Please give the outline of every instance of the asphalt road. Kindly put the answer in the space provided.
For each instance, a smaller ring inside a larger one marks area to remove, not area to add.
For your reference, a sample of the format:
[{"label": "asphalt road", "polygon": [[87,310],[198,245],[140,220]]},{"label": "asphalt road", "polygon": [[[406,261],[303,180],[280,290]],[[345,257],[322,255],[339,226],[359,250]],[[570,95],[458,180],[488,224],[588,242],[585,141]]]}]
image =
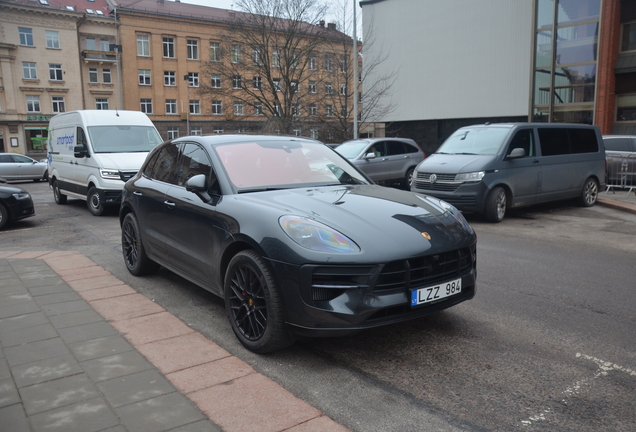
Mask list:
[{"label": "asphalt road", "polygon": [[0,250],[79,250],[107,270],[255,368],[353,431],[635,431],[636,423],[636,216],[604,207],[580,208],[568,202],[514,211],[500,224],[488,224],[476,218],[469,219],[478,234],[478,289],[476,298],[449,310],[406,323],[363,332],[353,337],[302,341],[285,351],[262,357],[245,351],[235,338],[228,323],[221,300],[164,270],[150,277],[136,278],[127,273],[121,258],[120,234],[116,212],[98,218],[91,215],[82,201],[70,199],[65,206],[56,205],[47,183],[20,183],[34,195],[37,216],[15,224],[0,233]]}]

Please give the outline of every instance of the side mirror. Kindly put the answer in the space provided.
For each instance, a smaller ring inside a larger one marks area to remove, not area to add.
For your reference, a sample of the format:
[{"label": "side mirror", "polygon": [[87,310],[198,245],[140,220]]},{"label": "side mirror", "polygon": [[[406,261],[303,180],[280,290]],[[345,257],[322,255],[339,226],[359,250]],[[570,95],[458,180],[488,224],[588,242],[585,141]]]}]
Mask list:
[{"label": "side mirror", "polygon": [[508,156],[507,159],[516,159],[526,157],[526,154],[525,149],[521,148],[516,148],[512,150]]},{"label": "side mirror", "polygon": [[77,158],[81,158],[88,157],[88,151],[85,145],[81,144],[83,145],[78,145],[74,147],[74,156]]},{"label": "side mirror", "polygon": [[368,160],[371,159],[375,159],[376,157],[375,153],[374,152],[371,152],[367,153],[364,157],[364,159]]},{"label": "side mirror", "polygon": [[191,192],[202,191],[206,191],[207,188],[206,183],[206,175],[202,174],[194,176],[187,180],[185,184],[186,190]]}]

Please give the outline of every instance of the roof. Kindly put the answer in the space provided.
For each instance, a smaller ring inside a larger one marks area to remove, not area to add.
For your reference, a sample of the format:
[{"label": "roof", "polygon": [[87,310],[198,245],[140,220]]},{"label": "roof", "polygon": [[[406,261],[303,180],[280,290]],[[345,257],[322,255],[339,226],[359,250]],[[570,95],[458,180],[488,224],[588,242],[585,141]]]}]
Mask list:
[{"label": "roof", "polygon": [[109,16],[110,10],[107,0],[2,0],[3,3],[9,3],[54,9],[79,12],[94,16]]}]

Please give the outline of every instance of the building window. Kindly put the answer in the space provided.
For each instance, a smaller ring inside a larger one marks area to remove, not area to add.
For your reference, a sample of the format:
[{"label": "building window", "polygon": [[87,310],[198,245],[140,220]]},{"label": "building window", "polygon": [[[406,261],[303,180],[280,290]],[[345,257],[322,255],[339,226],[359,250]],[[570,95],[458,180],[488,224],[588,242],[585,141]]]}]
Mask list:
[{"label": "building window", "polygon": [[259,102],[258,102],[254,104],[254,115],[256,116],[260,116],[264,115],[263,110],[263,104]]},{"label": "building window", "polygon": [[108,39],[101,38],[100,41],[100,51],[107,52],[111,51],[110,50],[110,40]]},{"label": "building window", "polygon": [[274,89],[276,92],[280,92],[281,90],[281,79],[279,78],[274,78],[273,81],[273,85]]},{"label": "building window", "polygon": [[242,79],[240,75],[234,75],[233,78],[233,89],[241,89],[242,87]]},{"label": "building window", "polygon": [[98,69],[96,68],[89,68],[89,83],[98,83]]},{"label": "building window", "polygon": [[241,45],[237,44],[233,44],[231,53],[232,57],[232,63],[240,63],[241,61]]},{"label": "building window", "polygon": [[108,110],[109,108],[108,98],[97,98],[95,99],[96,103],[96,109],[99,110]]},{"label": "building window", "polygon": [[272,53],[272,66],[275,67],[280,67],[280,50],[278,49],[274,49]]},{"label": "building window", "polygon": [[310,138],[315,139],[319,139],[319,135],[318,130],[317,128],[314,128],[310,129]]},{"label": "building window", "polygon": [[314,94],[317,92],[317,86],[316,81],[309,81],[309,93]]},{"label": "building window", "polygon": [[53,96],[52,99],[52,111],[55,113],[60,113],[65,112],[65,98],[62,96]]},{"label": "building window", "polygon": [[166,58],[175,58],[175,53],[174,38],[170,37],[163,37],[163,57]]},{"label": "building window", "polygon": [[166,99],[165,104],[166,115],[167,114],[177,114],[177,103],[176,99]]},{"label": "building window", "polygon": [[621,51],[636,51],[636,22],[629,23],[623,24],[622,32]]},{"label": "building window", "polygon": [[341,83],[343,84],[340,84],[340,95],[345,96],[347,95],[347,87],[345,83]]},{"label": "building window", "polygon": [[188,41],[187,39],[187,59],[192,60],[198,60],[199,58],[198,45],[198,40],[193,40],[189,39]]},{"label": "building window", "polygon": [[179,137],[179,128],[177,127],[168,127],[167,134],[168,141],[169,140],[175,139]]},{"label": "building window", "polygon": [[308,66],[309,70],[315,71],[317,68],[317,63],[315,53],[314,55],[313,53],[309,55]]},{"label": "building window", "polygon": [[262,64],[261,53],[261,49],[259,48],[254,48],[253,51],[253,64],[256,65],[260,65]]},{"label": "building window", "polygon": [[215,115],[222,115],[223,113],[222,105],[222,101],[220,100],[213,100],[212,103],[212,114]]},{"label": "building window", "polygon": [[32,29],[30,28],[18,27],[19,37],[20,41],[20,45],[29,46],[34,46],[33,36]]},{"label": "building window", "polygon": [[219,74],[212,74],[211,77],[211,87],[214,88],[221,88],[221,75]]},{"label": "building window", "polygon": [[334,94],[333,93],[333,88],[332,83],[328,82],[326,83],[325,84],[325,94],[330,95]]},{"label": "building window", "polygon": [[46,40],[46,47],[52,49],[60,49],[59,32],[57,31],[45,30]]},{"label": "building window", "polygon": [[189,110],[190,114],[201,114],[200,107],[200,101],[198,100],[189,100]]},{"label": "building window", "polygon": [[244,109],[243,102],[239,101],[234,101],[234,115],[237,116],[243,116],[244,114]]},{"label": "building window", "polygon": [[258,76],[257,76],[253,78],[254,86],[254,90],[261,90],[262,88],[262,77]]},{"label": "building window", "polygon": [[327,55],[325,58],[325,70],[331,72],[333,69],[333,58],[331,55]]},{"label": "building window", "polygon": [[295,102],[292,106],[292,115],[295,116],[300,116],[300,104],[296,103]]},{"label": "building window", "polygon": [[329,117],[333,117],[333,105],[326,105],[326,116]]},{"label": "building window", "polygon": [[142,98],[140,101],[140,111],[144,113],[149,114],[153,112],[152,105],[152,99],[146,98]]},{"label": "building window", "polygon": [[220,43],[218,42],[211,42],[210,45],[210,61],[219,62],[221,58]]},{"label": "building window", "polygon": [[294,129],[293,132],[295,136],[301,136],[302,130],[300,129]]},{"label": "building window", "polygon": [[176,75],[175,71],[164,71],[164,85],[167,86],[176,86]]},{"label": "building window", "polygon": [[139,69],[138,73],[139,79],[139,84],[142,85],[151,85],[151,71],[149,70],[143,69]]},{"label": "building window", "polygon": [[341,73],[346,73],[347,71],[347,66],[346,57],[343,56],[340,61],[340,65]]},{"label": "building window", "polygon": [[636,94],[631,94],[627,95],[617,95],[617,121],[636,121]]},{"label": "building window", "polygon": [[94,37],[87,37],[86,40],[86,49],[91,51],[95,51],[96,49],[96,38]]},{"label": "building window", "polygon": [[37,72],[36,63],[34,62],[23,62],[23,78],[26,79],[37,79]]},{"label": "building window", "polygon": [[38,95],[27,95],[26,98],[27,108],[27,112],[39,112],[41,111],[40,104],[40,100]]},{"label": "building window", "polygon": [[189,135],[200,136],[203,134],[202,131],[202,127],[192,127]]},{"label": "building window", "polygon": [[298,81],[296,80],[292,80],[290,84],[290,87],[291,93],[297,93],[299,88]]},{"label": "building window", "polygon": [[317,116],[317,105],[315,104],[310,104],[309,107],[309,115],[312,116]]},{"label": "building window", "polygon": [[188,85],[191,87],[199,87],[199,74],[196,72],[189,72],[188,75]]},{"label": "building window", "polygon": [[215,128],[213,131],[213,133],[218,134],[223,134],[224,132],[224,130],[219,128]]},{"label": "building window", "polygon": [[299,68],[300,64],[300,53],[296,51],[292,54],[291,66],[296,69]]},{"label": "building window", "polygon": [[140,56],[150,56],[150,50],[149,35],[137,35],[137,55]]},{"label": "building window", "polygon": [[103,68],[102,71],[103,83],[106,84],[111,84],[112,82],[112,78],[111,69],[109,68]]},{"label": "building window", "polygon": [[62,81],[63,79],[63,73],[61,64],[49,64],[49,79],[53,81]]}]

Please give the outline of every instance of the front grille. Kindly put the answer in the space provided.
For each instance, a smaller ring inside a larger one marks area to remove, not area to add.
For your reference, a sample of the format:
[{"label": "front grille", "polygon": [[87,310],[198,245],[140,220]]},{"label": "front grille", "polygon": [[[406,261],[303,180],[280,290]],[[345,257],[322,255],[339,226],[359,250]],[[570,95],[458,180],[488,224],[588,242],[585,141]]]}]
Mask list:
[{"label": "front grille", "polygon": [[341,295],[346,289],[369,288],[370,279],[374,272],[375,266],[364,266],[354,267],[344,266],[342,267],[318,267],[314,269],[312,276],[312,283],[311,285],[313,301],[329,301]]},{"label": "front grille", "polygon": [[130,178],[134,177],[137,173],[137,171],[119,171],[121,180],[125,182],[127,182]]},{"label": "front grille", "polygon": [[424,173],[418,172],[415,180],[414,178],[414,186],[416,189],[434,191],[455,192],[462,183],[460,182],[455,182],[455,174],[435,174],[435,181],[431,184],[431,177],[434,173]]}]

